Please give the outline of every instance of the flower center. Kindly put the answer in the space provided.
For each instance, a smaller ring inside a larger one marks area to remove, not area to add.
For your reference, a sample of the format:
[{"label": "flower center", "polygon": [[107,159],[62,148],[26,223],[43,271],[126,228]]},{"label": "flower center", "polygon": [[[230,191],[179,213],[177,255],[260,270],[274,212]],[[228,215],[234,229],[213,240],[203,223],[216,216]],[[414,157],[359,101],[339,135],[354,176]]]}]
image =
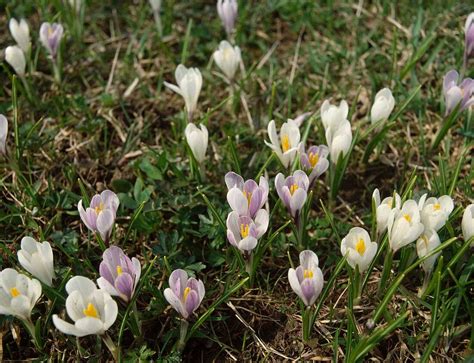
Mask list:
[{"label": "flower center", "polygon": [[242,193],[247,200],[249,206],[251,201],[252,195],[252,193],[250,192],[248,192],[244,190]]},{"label": "flower center", "polygon": [[299,187],[296,183],[295,183],[291,185],[290,188],[290,194],[293,195]]},{"label": "flower center", "polygon": [[98,318],[98,313],[96,309],[92,303],[89,303],[87,306],[87,308],[83,310],[84,315],[85,315],[88,317]]},{"label": "flower center", "polygon": [[283,135],[281,138],[282,149],[284,153],[290,149],[290,143],[288,135]]},{"label": "flower center", "polygon": [[319,160],[319,155],[316,153],[314,153],[310,152],[309,157],[309,161],[312,167],[314,168],[317,164]]},{"label": "flower center", "polygon": [[389,197],[391,198],[388,198],[386,203],[389,207],[390,208],[392,209],[393,199],[394,198]]},{"label": "flower center", "polygon": [[403,216],[407,222],[411,223],[412,218],[411,217],[409,214],[404,214]]},{"label": "flower center", "polygon": [[249,225],[247,224],[241,224],[240,227],[240,233],[242,238],[246,238],[249,234]]},{"label": "flower center", "polygon": [[122,267],[118,265],[117,264],[116,271],[118,276],[120,276],[123,272]]},{"label": "flower center", "polygon": [[312,270],[305,269],[304,272],[303,277],[306,278],[313,278],[314,275]]},{"label": "flower center", "polygon": [[439,203],[435,203],[437,204],[434,204],[433,209],[436,211],[441,210],[441,205]]},{"label": "flower center", "polygon": [[366,249],[364,240],[361,238],[359,238],[357,243],[356,244],[355,248],[358,253],[362,256],[365,252]]},{"label": "flower center", "polygon": [[11,296],[14,298],[22,294],[20,292],[16,287],[14,287],[10,289]]},{"label": "flower center", "polygon": [[191,288],[190,287],[186,287],[183,294],[183,299],[185,302],[188,296],[191,291]]},{"label": "flower center", "polygon": [[99,202],[101,203],[96,207],[95,208],[95,212],[97,215],[104,210],[105,207],[103,202]]}]

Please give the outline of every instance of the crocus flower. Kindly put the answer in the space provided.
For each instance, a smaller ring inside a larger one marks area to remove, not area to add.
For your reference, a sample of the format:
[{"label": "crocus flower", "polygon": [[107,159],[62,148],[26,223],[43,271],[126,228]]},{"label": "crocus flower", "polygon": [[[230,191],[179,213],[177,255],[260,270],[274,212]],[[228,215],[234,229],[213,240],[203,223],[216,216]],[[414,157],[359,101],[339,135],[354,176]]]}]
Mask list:
[{"label": "crocus flower", "polygon": [[442,196],[439,198],[429,197],[431,198],[426,199],[427,193],[420,198],[418,205],[421,213],[421,220],[426,230],[432,229],[437,231],[444,226],[454,208],[453,200],[450,196],[446,195]]},{"label": "crocus flower", "polygon": [[230,81],[233,79],[241,60],[241,49],[237,46],[232,46],[229,42],[224,40],[220,42],[219,47],[213,54],[214,60],[218,66]]},{"label": "crocus flower", "polygon": [[338,162],[340,155],[345,156],[349,150],[352,142],[352,133],[351,126],[348,120],[346,120],[339,124],[338,129],[334,129],[330,127],[326,129],[326,139],[330,154],[331,160],[335,165]]},{"label": "crocus flower", "polygon": [[202,85],[202,76],[200,71],[196,68],[187,68],[181,64],[176,68],[175,75],[176,81],[178,85],[177,86],[168,82],[164,82],[164,85],[178,94],[182,96],[185,102],[186,107],[188,115],[188,121],[192,121],[193,115],[197,108],[197,103],[200,92]]},{"label": "crocus flower", "polygon": [[299,148],[300,158],[300,162],[302,167],[305,171],[309,173],[310,190],[316,179],[320,176],[327,170],[329,166],[329,162],[327,159],[329,152],[327,145],[311,146],[306,153],[305,151],[304,144],[300,142]]},{"label": "crocus flower", "polygon": [[459,73],[455,70],[451,70],[445,75],[443,83],[443,92],[445,99],[446,111],[446,115],[450,114],[454,110],[459,103],[460,105],[460,109],[463,110],[467,109],[470,105],[474,104],[474,81],[470,78],[465,78],[458,86],[459,78]]},{"label": "crocus flower", "polygon": [[387,223],[389,243],[391,248],[394,253],[399,249],[413,242],[423,233],[424,229],[421,219],[417,203],[413,200],[407,200],[405,202],[400,210],[395,208],[391,210]]},{"label": "crocus flower", "polygon": [[[417,241],[416,245],[418,257],[422,258],[438,247],[441,243],[440,239],[436,231],[432,230],[426,230]],[[428,258],[422,262],[422,267],[426,273],[431,272],[437,259],[441,252],[433,255]]]},{"label": "crocus flower", "polygon": [[194,278],[189,278],[187,273],[181,269],[175,269],[169,277],[169,288],[165,289],[164,295],[169,304],[179,313],[180,313],[185,320],[199,307],[205,294],[205,290],[203,282]]},{"label": "crocus flower", "polygon": [[301,170],[297,170],[285,179],[284,175],[280,173],[276,176],[275,185],[277,192],[284,205],[286,206],[293,218],[296,218],[300,211],[303,207],[306,200],[309,186],[309,179],[305,172]]},{"label": "crocus flower", "polygon": [[100,195],[96,194],[92,199],[90,205],[87,209],[84,209],[82,201],[81,199],[78,204],[78,209],[81,218],[86,227],[93,232],[99,232],[104,241],[108,241],[109,237],[114,225],[117,210],[119,206],[119,200],[116,194],[109,190],[105,190]]},{"label": "crocus flower", "polygon": [[19,46],[13,45],[15,46],[8,46],[5,51],[5,59],[8,64],[12,67],[17,75],[21,77],[25,75],[26,61],[25,56],[22,50]]},{"label": "crocus flower", "polygon": [[195,158],[198,163],[202,163],[204,161],[207,148],[208,144],[208,130],[204,125],[200,124],[200,129],[192,123],[189,123],[185,130],[185,136],[188,144]]},{"label": "crocus flower", "polygon": [[218,14],[224,26],[226,32],[229,37],[233,33],[237,16],[238,8],[237,0],[217,0],[217,8]]},{"label": "crocus flower", "polygon": [[13,18],[9,22],[9,27],[11,34],[13,38],[16,42],[18,46],[22,49],[25,54],[28,54],[31,46],[31,43],[29,31],[29,27],[25,19],[21,19],[19,22]]},{"label": "crocus flower", "polygon": [[139,260],[134,257],[131,259],[124,253],[122,249],[116,246],[111,246],[104,251],[103,255],[103,260],[100,265],[99,270],[101,276],[97,281],[97,285],[102,289],[108,292],[110,295],[119,297],[126,302],[129,302],[133,295],[141,275],[141,266]]},{"label": "crocus flower", "polygon": [[300,132],[299,128],[293,120],[290,119],[282,125],[279,137],[277,134],[275,123],[273,120],[268,123],[268,134],[270,139],[270,143],[265,140],[265,144],[271,148],[276,154],[285,168],[288,168],[293,162],[295,158],[300,140]]},{"label": "crocus flower", "polygon": [[21,241],[21,248],[17,253],[19,262],[23,268],[35,277],[48,286],[52,286],[52,281],[55,275],[54,271],[53,252],[49,243],[45,241],[41,243],[30,237],[24,237]]},{"label": "crocus flower", "polygon": [[36,303],[40,297],[42,292],[41,284],[38,280],[28,278],[26,275],[18,273],[15,269],[7,268],[0,272],[0,314],[5,315],[11,315],[23,320],[30,320],[31,312]]},{"label": "crocus flower", "polygon": [[375,256],[377,249],[377,242],[372,242],[368,233],[365,229],[358,227],[353,227],[349,232],[342,240],[341,245],[341,252],[343,256],[346,256],[347,263],[353,268],[358,267],[359,272],[365,272]]},{"label": "crocus flower", "polygon": [[376,123],[380,121],[388,119],[395,105],[395,100],[389,88],[384,88],[376,94],[374,102],[371,109],[371,120],[372,124]]},{"label": "crocus flower", "polygon": [[288,278],[290,285],[293,290],[302,300],[306,306],[310,306],[314,304],[315,301],[320,294],[322,290],[324,282],[324,278],[321,269],[318,267],[319,263],[317,255],[312,250],[306,250],[301,252],[299,256],[300,264],[296,269],[290,268],[288,272]]},{"label": "crocus flower", "polygon": [[112,326],[116,319],[118,314],[118,308],[117,304],[112,298],[109,293],[104,290],[98,288],[92,280],[82,276],[75,276],[68,281],[66,285],[66,290],[68,294],[66,301],[66,311],[74,324],[69,323],[62,319],[56,314],[53,315],[53,322],[57,329],[66,334],[81,337],[95,334],[102,335]]},{"label": "crocus flower", "polygon": [[247,215],[239,216],[239,213],[235,211],[230,212],[227,219],[227,238],[232,245],[244,252],[250,252],[256,247],[258,240],[267,231],[269,222],[269,217],[268,213],[265,209],[261,209],[257,212],[254,220]]},{"label": "crocus flower", "polygon": [[474,56],[474,12],[473,12],[471,13],[470,13],[466,20],[465,27],[465,52],[464,54],[466,64],[469,58]]},{"label": "crocus flower", "polygon": [[228,189],[227,200],[232,210],[237,212],[241,216],[247,215],[251,218],[255,218],[256,213],[264,206],[268,199],[269,187],[268,182],[265,177],[261,176],[258,185],[254,180],[250,179],[244,182],[244,179],[239,175],[233,172],[228,172],[225,176],[225,181]]},{"label": "crocus flower", "polygon": [[464,211],[461,226],[462,224],[462,229],[463,237],[465,241],[469,240],[470,238],[474,236],[474,204],[469,204]]},{"label": "crocus flower", "polygon": [[376,188],[373,193],[372,198],[374,198],[376,209],[377,234],[382,234],[387,228],[387,224],[389,216],[391,212],[392,208],[401,209],[401,198],[399,194],[395,192],[395,201],[392,196],[384,198],[381,202],[380,199],[380,194],[378,189]]},{"label": "crocus flower", "polygon": [[6,141],[8,133],[8,122],[5,116],[1,114],[0,115],[0,154],[6,154]]},{"label": "crocus flower", "polygon": [[40,40],[43,45],[47,50],[54,61],[57,55],[58,50],[64,30],[62,25],[57,23],[52,23],[44,22],[40,28]]},{"label": "crocus flower", "polygon": [[326,130],[330,128],[334,130],[338,129],[347,119],[349,110],[347,102],[344,100],[341,101],[339,106],[333,105],[327,100],[325,100],[322,105],[320,110],[321,114],[321,118],[323,125]]}]

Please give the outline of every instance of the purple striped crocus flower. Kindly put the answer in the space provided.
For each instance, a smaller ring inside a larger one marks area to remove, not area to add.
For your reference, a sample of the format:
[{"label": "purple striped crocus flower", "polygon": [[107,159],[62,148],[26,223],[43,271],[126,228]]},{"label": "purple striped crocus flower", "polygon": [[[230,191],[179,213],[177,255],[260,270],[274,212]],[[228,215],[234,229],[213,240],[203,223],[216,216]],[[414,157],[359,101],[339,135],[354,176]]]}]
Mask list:
[{"label": "purple striped crocus flower", "polygon": [[228,172],[225,176],[225,182],[229,191],[227,194],[227,200],[232,210],[237,212],[241,217],[246,215],[253,219],[254,219],[257,213],[264,206],[268,199],[269,187],[268,182],[265,177],[261,176],[258,185],[254,180],[250,179],[245,181],[241,176],[233,172]]},{"label": "purple striped crocus flower", "polygon": [[40,40],[43,45],[49,52],[52,59],[55,60],[56,58],[60,42],[62,38],[64,30],[62,25],[58,23],[52,23],[44,22],[40,28]]},{"label": "purple striped crocus flower", "polygon": [[459,73],[455,70],[451,70],[445,75],[443,83],[443,93],[445,98],[446,110],[446,115],[450,114],[454,110],[459,103],[460,105],[460,109],[463,110],[474,104],[474,80],[470,78],[465,78],[459,84]]},{"label": "purple striped crocus flower", "polygon": [[260,209],[256,214],[254,221],[248,216],[239,216],[238,212],[234,211],[229,214],[227,220],[227,237],[230,243],[241,251],[244,252],[251,252],[257,245],[258,239],[268,230],[269,218],[268,212],[264,209]]},{"label": "purple striped crocus flower", "polygon": [[300,142],[299,148],[300,158],[300,162],[302,167],[305,171],[309,173],[309,190],[313,185],[315,180],[320,176],[327,170],[329,166],[329,162],[327,159],[329,152],[327,145],[311,146],[306,153],[305,151],[304,144]]},{"label": "purple striped crocus flower", "polygon": [[305,172],[301,170],[297,170],[291,175],[286,178],[280,172],[276,177],[275,182],[275,186],[278,194],[283,203],[287,208],[293,218],[296,218],[303,207],[306,200],[309,186],[309,179]]}]

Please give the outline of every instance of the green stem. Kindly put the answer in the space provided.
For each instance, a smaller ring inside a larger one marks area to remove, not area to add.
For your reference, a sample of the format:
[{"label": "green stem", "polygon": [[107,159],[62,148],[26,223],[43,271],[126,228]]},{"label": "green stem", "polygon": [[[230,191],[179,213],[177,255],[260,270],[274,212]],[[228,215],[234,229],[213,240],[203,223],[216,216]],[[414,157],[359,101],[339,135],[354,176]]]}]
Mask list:
[{"label": "green stem", "polygon": [[25,327],[28,331],[34,343],[36,348],[38,351],[42,351],[42,345],[36,335],[36,330],[34,325],[31,319],[21,319],[22,322]]},{"label": "green stem", "polygon": [[311,307],[307,306],[309,307],[304,307],[302,312],[303,332],[303,340],[304,342],[308,342],[310,338],[311,334]]},{"label": "green stem", "polygon": [[54,58],[52,61],[54,77],[55,81],[59,86],[61,82],[61,76],[59,67],[56,60]]},{"label": "green stem", "polygon": [[159,10],[157,11],[153,11],[154,18],[160,40],[162,38],[163,34],[162,24]]},{"label": "green stem", "polygon": [[392,248],[388,247],[385,257],[383,270],[381,278],[379,282],[378,291],[379,298],[387,285],[386,283],[390,275],[393,259],[393,253]]},{"label": "green stem", "polygon": [[138,329],[140,336],[142,333],[142,326],[140,321],[139,318],[138,310],[136,304],[136,300],[135,300],[132,305],[132,307],[135,323]]},{"label": "green stem", "polygon": [[252,253],[250,253],[245,259],[245,270],[249,276],[248,285],[249,289],[253,287],[253,283],[255,272],[255,270],[253,266],[253,261],[254,257]]},{"label": "green stem", "polygon": [[107,333],[105,333],[105,334],[101,336],[103,341],[111,353],[115,361],[118,361],[118,352],[119,354],[118,348]]},{"label": "green stem", "polygon": [[425,272],[423,283],[422,287],[420,288],[418,292],[418,297],[422,299],[429,285],[431,278],[431,271],[427,272]]},{"label": "green stem", "polygon": [[181,320],[180,329],[180,336],[177,347],[178,351],[178,352],[182,352],[184,349],[186,344],[186,340],[188,329],[189,324],[187,320],[183,319]]},{"label": "green stem", "polygon": [[356,266],[356,270],[355,268],[352,278],[351,285],[351,291],[353,299],[353,303],[354,305],[358,305],[360,301],[361,295],[361,282],[360,284],[361,278],[361,274],[359,271],[358,266]]}]

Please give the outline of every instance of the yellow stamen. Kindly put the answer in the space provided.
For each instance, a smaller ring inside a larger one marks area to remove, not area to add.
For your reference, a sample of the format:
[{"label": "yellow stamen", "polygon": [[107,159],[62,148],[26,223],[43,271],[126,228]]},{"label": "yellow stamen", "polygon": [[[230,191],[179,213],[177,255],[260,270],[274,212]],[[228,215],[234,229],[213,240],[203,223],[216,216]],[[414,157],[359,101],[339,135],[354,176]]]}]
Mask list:
[{"label": "yellow stamen", "polygon": [[21,295],[21,294],[17,288],[15,287],[14,287],[10,289],[11,296],[14,298],[20,295]]},{"label": "yellow stamen", "polygon": [[188,296],[191,291],[191,288],[190,287],[186,287],[184,291],[183,296],[184,301],[186,301],[186,300]]},{"label": "yellow stamen", "polygon": [[408,221],[410,223],[411,223],[411,219],[412,220],[410,215],[406,214],[403,215],[403,216],[407,222]]},{"label": "yellow stamen", "polygon": [[314,153],[310,152],[309,157],[309,161],[312,167],[314,168],[317,164],[319,160],[319,155],[316,153]]},{"label": "yellow stamen", "polygon": [[429,242],[428,238],[424,235],[421,237],[426,246],[427,248],[429,243]]},{"label": "yellow stamen", "polygon": [[249,234],[249,225],[247,224],[241,224],[240,227],[240,233],[242,238],[246,238]]},{"label": "yellow stamen", "polygon": [[252,193],[250,192],[243,191],[243,194],[246,199],[247,199],[247,200],[249,206],[251,201],[252,195]]},{"label": "yellow stamen", "polygon": [[89,303],[87,306],[87,308],[83,310],[84,315],[85,315],[88,317],[98,318],[98,313],[96,309],[92,303]]},{"label": "yellow stamen", "polygon": [[441,210],[441,205],[439,203],[435,203],[437,204],[434,204],[433,209],[436,211]]},{"label": "yellow stamen", "polygon": [[388,198],[387,202],[385,203],[391,208],[392,208],[393,200],[393,198]]},{"label": "yellow stamen", "polygon": [[118,264],[116,268],[117,274],[118,275],[120,276],[123,272],[121,265],[120,267]]},{"label": "yellow stamen", "polygon": [[362,256],[365,252],[366,248],[364,240],[361,238],[359,238],[358,242],[356,244],[355,248],[358,253]]},{"label": "yellow stamen", "polygon": [[304,270],[304,274],[303,277],[306,278],[313,278],[314,274],[313,276],[313,271],[311,270]]},{"label": "yellow stamen", "polygon": [[298,184],[294,183],[296,184],[293,184],[290,188],[290,193],[291,195],[295,194],[295,193],[298,189],[298,187],[299,189]]},{"label": "yellow stamen", "polygon": [[101,203],[96,207],[95,206],[95,211],[97,215],[102,211],[103,211],[104,207],[105,207],[103,202],[99,202]]},{"label": "yellow stamen", "polygon": [[281,138],[282,149],[284,153],[290,149],[290,144],[289,137],[287,135],[283,135]]}]

